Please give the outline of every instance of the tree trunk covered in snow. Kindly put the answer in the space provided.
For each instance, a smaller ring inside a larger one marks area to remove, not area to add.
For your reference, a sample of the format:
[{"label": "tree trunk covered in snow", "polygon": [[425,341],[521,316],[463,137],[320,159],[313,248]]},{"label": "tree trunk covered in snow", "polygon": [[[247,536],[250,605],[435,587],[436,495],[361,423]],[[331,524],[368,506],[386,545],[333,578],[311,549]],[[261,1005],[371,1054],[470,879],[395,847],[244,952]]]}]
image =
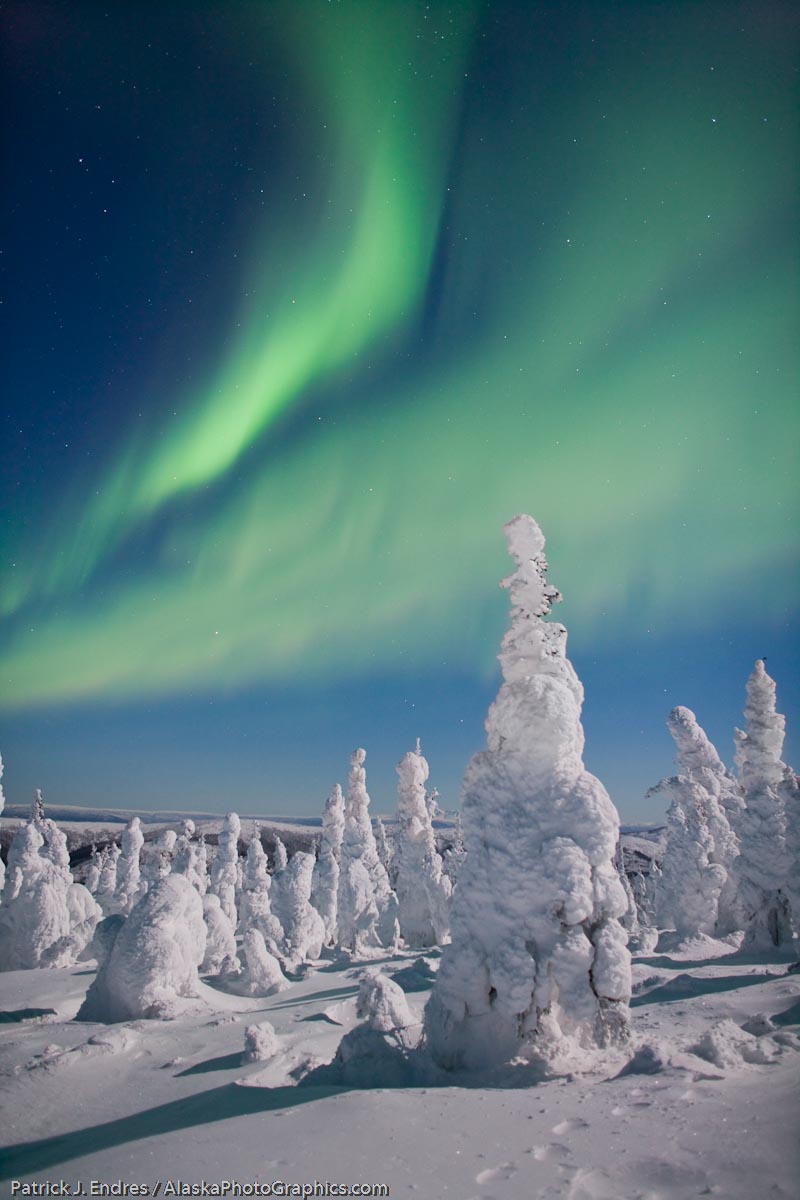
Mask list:
[{"label": "tree trunk covered in snow", "polygon": [[519,1056],[548,1061],[581,1047],[595,1047],[626,1038],[629,1026],[630,958],[620,920],[627,902],[612,861],[620,830],[617,812],[601,783],[583,768],[582,687],[566,655],[566,629],[543,620],[560,594],[547,583],[543,534],[531,517],[519,516],[505,527],[517,569],[501,584],[511,592],[512,619],[499,656],[505,680],[487,718],[488,749],[474,756],[467,769],[462,807],[466,855],[453,898],[451,916],[452,944],[444,949],[440,971],[425,1013],[425,1039],[434,1058],[443,1066],[488,1067]]}]

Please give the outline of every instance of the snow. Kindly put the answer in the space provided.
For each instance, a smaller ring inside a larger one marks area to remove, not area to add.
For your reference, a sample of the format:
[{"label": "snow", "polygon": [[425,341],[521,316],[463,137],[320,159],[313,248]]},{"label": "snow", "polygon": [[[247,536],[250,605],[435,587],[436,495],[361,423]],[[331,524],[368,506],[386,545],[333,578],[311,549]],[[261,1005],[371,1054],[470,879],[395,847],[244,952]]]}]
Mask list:
[{"label": "snow", "polygon": [[[631,1046],[603,1067],[568,1076],[522,1082],[509,1071],[488,1081],[449,1076],[446,1087],[431,1081],[385,1089],[316,1083],[297,1085],[333,1059],[344,1035],[365,1026],[356,1011],[365,973],[346,960],[321,962],[277,996],[249,998],[198,985],[206,1007],[163,1021],[135,1020],[112,1026],[74,1019],[92,979],[81,967],[7,972],[0,976],[0,1087],[4,1104],[2,1177],[30,1182],[58,1178],[148,1184],[166,1180],[311,1183],[315,1180],[386,1183],[392,1196],[423,1196],[428,1200],[575,1200],[598,1197],[680,1200],[707,1193],[733,1200],[794,1200],[797,1180],[797,1096],[800,1085],[800,974],[790,974],[780,948],[756,957],[735,952],[709,958],[702,944],[678,960],[662,955],[635,961]],[[270,1023],[269,1057],[243,1063],[246,1030]],[[396,953],[380,964],[381,976],[396,982],[416,961],[411,953]],[[404,1000],[418,1023],[429,992],[410,989]]]}]

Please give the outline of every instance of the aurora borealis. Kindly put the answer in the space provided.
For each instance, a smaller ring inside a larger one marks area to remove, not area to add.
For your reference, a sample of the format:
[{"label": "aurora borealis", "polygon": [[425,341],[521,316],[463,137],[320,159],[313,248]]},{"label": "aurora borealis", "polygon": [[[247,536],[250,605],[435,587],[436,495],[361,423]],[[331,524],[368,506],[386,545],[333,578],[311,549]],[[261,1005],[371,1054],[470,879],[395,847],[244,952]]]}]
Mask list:
[{"label": "aurora borealis", "polygon": [[1,699],[6,790],[13,802],[40,785],[52,801],[316,813],[356,742],[368,748],[369,784],[379,810],[392,807],[395,762],[419,733],[446,808],[456,806],[462,765],[482,740],[481,719],[497,685],[495,656],[506,619],[504,520],[529,510],[543,526],[573,660],[586,686],[587,756],[627,819],[658,818],[641,797],[671,764],[665,715],[678,702],[694,709],[726,759],[753,660],[766,653],[791,730],[797,699],[797,447],[796,18],[789,5],[574,4],[261,3],[55,6],[11,3],[4,32],[5,85],[17,119],[7,138],[12,184],[6,196],[6,309],[12,309],[4,371]]}]

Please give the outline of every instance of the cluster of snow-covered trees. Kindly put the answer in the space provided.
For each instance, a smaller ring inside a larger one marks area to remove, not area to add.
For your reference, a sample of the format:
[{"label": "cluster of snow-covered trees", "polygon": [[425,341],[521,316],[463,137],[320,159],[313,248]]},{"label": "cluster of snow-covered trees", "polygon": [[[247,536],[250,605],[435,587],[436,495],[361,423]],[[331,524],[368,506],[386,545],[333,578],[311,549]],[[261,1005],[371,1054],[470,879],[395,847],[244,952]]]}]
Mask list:
[{"label": "cluster of snow-covered trees", "polygon": [[433,804],[424,787],[429,768],[418,744],[398,765],[400,819],[391,845],[379,821],[380,848],[370,816],[363,748],[353,752],[346,796],[337,784],[325,807],[319,857],[301,850],[289,857],[281,838],[276,838],[272,870],[256,827],[241,858],[242,821],[233,811],[224,818],[210,869],[206,844],[190,820],[146,843],[138,816],[130,819],[117,845],[93,852],[86,870],[86,886],[72,882],[64,835],[46,818],[38,792],[30,819],[19,827],[10,849],[8,871],[0,905],[0,960],[4,969],[73,963],[80,957],[96,957],[99,971],[80,1014],[87,1019],[119,1020],[175,1014],[184,998],[196,993],[199,973],[221,977],[232,990],[264,996],[288,986],[287,978],[327,950],[365,957],[400,946],[428,947],[447,938],[447,902],[452,886],[436,846],[432,823]]},{"label": "cluster of snow-covered trees", "polygon": [[668,799],[667,838],[656,905],[658,924],[685,938],[702,934],[721,937],[743,929],[745,944],[754,948],[789,945],[800,935],[800,869],[798,776],[781,758],[786,720],[776,709],[776,687],[762,660],[758,660],[748,681],[743,730],[735,730],[737,775],[730,773],[690,709],[678,706],[669,715],[668,726],[676,745],[678,774],[660,782],[651,792]]},{"label": "cluster of snow-covered trees", "polygon": [[[560,593],[547,582],[544,536],[533,518],[520,515],[505,527],[516,569],[501,583],[511,594],[511,623],[499,653],[504,681],[486,719],[487,747],[470,760],[452,843],[442,856],[433,833],[437,794],[426,790],[429,770],[419,742],[398,763],[398,809],[391,833],[371,817],[363,748],[353,752],[346,793],[337,783],[325,805],[318,853],[288,852],[277,837],[270,864],[257,826],[242,853],[242,822],[233,811],[224,818],[213,857],[190,819],[146,844],[138,817],[131,818],[119,841],[93,853],[82,884],[73,882],[64,834],[45,817],[40,794],[11,844],[0,906],[0,969],[69,965],[80,958],[96,958],[99,968],[78,1016],[103,1021],[175,1016],[198,990],[199,975],[217,977],[228,990],[263,997],[278,991],[325,953],[367,960],[398,949],[443,946],[441,965],[425,1014],[423,1039],[429,1056],[442,1067],[484,1067],[511,1060],[552,1062],[572,1052],[624,1043],[629,1033],[630,949],[653,951],[661,929],[676,938],[743,934],[750,946],[787,945],[800,934],[800,793],[796,774],[781,760],[785,719],[776,711],[775,685],[759,660],[748,682],[743,731],[736,731],[736,774],[729,772],[689,708],[674,708],[667,721],[676,746],[678,773],[650,790],[669,804],[664,862],[647,873],[626,872],[616,810],[603,785],[583,766],[582,686],[566,654],[566,628],[547,618]],[[373,1050],[387,1012],[394,1013],[392,1031],[405,1030],[410,1019],[392,982],[373,977],[364,1005],[370,1031],[342,1050],[341,1063]]]}]

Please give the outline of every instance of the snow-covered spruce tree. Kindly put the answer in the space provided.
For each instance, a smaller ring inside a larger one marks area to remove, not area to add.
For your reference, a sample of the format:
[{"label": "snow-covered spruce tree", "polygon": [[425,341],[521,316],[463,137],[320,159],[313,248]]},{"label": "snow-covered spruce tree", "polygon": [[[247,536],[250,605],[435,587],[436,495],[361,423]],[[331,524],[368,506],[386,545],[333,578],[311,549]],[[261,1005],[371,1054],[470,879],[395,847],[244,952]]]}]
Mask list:
[{"label": "snow-covered spruce tree", "polygon": [[461,813],[457,812],[455,816],[453,837],[450,845],[445,851],[443,858],[443,869],[450,880],[452,886],[455,886],[465,855],[463,824]]},{"label": "snow-covered spruce tree", "polygon": [[102,909],[85,886],[73,880],[66,835],[52,820],[43,817],[37,825],[45,841],[39,852],[53,868],[46,868],[47,885],[58,897],[54,905],[61,914],[63,899],[68,915],[68,929],[48,947],[41,960],[49,965],[64,966],[74,963],[91,941],[97,924],[102,917]]},{"label": "snow-covered spruce tree", "polygon": [[462,806],[466,854],[451,906],[452,943],[444,948],[440,970],[425,1012],[425,1041],[434,1060],[444,1067],[487,1068],[520,1057],[546,1063],[565,1061],[564,1055],[626,1040],[629,1031],[630,957],[620,919],[627,902],[612,861],[619,834],[619,817],[603,785],[583,767],[584,737],[580,719],[584,690],[566,655],[566,628],[544,619],[560,595],[546,580],[545,538],[530,516],[518,516],[504,528],[517,569],[501,583],[512,595],[511,627],[504,637],[499,657],[505,679],[487,717],[488,750],[474,755],[466,771]]},{"label": "snow-covered spruce tree", "polygon": [[251,927],[244,934],[242,948],[246,964],[240,984],[241,990],[247,994],[257,996],[267,996],[286,989],[289,985],[284,975],[279,961],[267,948],[263,937],[257,928]]},{"label": "snow-covered spruce tree", "polygon": [[117,864],[116,887],[113,904],[116,910],[124,915],[128,914],[136,901],[140,879],[140,854],[144,841],[139,817],[133,817],[127,824],[121,838],[121,853]]},{"label": "snow-covered spruce tree", "polygon": [[736,761],[745,799],[745,808],[741,816],[740,855],[737,861],[738,898],[742,911],[746,945],[758,948],[790,944],[793,936],[793,918],[788,884],[790,868],[785,806],[787,769],[781,758],[785,733],[785,718],[776,711],[776,689],[774,680],[767,674],[763,660],[758,660],[748,681],[744,731],[736,730]]},{"label": "snow-covered spruce tree", "polygon": [[395,862],[397,875],[396,888],[401,936],[407,946],[427,947],[444,942],[449,934],[449,903],[452,886],[448,877],[443,874],[441,857],[437,852],[425,787],[430,769],[417,740],[416,750],[407,752],[397,766],[398,780],[398,800]]},{"label": "snow-covered spruce tree", "polygon": [[386,871],[380,861],[369,815],[369,802],[364,765],[366,751],[358,748],[352,755],[345,815],[345,824],[342,842],[338,898],[339,941],[341,946],[356,953],[382,947],[393,947],[398,939],[397,899],[390,886]]},{"label": "snow-covered spruce tree", "polygon": [[690,709],[679,705],[670,712],[667,723],[676,746],[676,756],[680,775],[702,789],[698,797],[704,821],[710,835],[709,861],[725,870],[725,879],[720,890],[715,932],[722,936],[741,928],[741,915],[738,910],[734,866],[739,854],[739,841],[730,821],[740,824],[744,803],[739,785],[723,764],[716,750]]},{"label": "snow-covered spruce tree", "polygon": [[140,859],[140,877],[137,900],[152,886],[171,871],[173,855],[177,840],[176,830],[164,829],[157,836],[146,848]]},{"label": "snow-covered spruce tree", "polygon": [[378,816],[374,820],[374,832],[378,857],[386,872],[391,884],[392,863],[393,853],[388,840],[385,826],[382,818]]},{"label": "snow-covered spruce tree", "polygon": [[233,926],[221,907],[219,897],[211,892],[202,897],[204,919],[207,933],[204,956],[200,969],[203,974],[218,974],[223,971],[231,971],[238,970],[240,965],[236,953],[236,940]]},{"label": "snow-covered spruce tree", "polygon": [[783,803],[786,821],[786,845],[788,868],[786,887],[791,906],[793,926],[796,934],[800,937],[800,777],[790,766],[786,766],[783,778],[779,786],[779,792]]},{"label": "snow-covered spruce tree", "polygon": [[326,945],[334,945],[337,935],[337,898],[340,870],[339,863],[344,826],[344,801],[341,786],[337,783],[326,803],[322,819],[322,832],[319,856],[314,868],[311,902],[320,914],[324,924]]},{"label": "snow-covered spruce tree", "polygon": [[176,840],[171,865],[172,872],[186,878],[202,897],[206,894],[207,884],[205,861],[200,862],[200,843],[191,840],[196,828],[192,819],[187,819],[182,824],[181,831]]},{"label": "snow-covered spruce tree", "polygon": [[285,908],[284,929],[287,959],[298,966],[301,962],[318,959],[325,939],[325,927],[322,918],[310,902],[313,872],[315,860],[311,853],[296,852],[286,868],[284,886]]},{"label": "snow-covered spruce tree", "polygon": [[275,836],[273,855],[274,857],[274,874],[277,875],[286,869],[288,862],[288,853],[285,845],[279,835]]},{"label": "snow-covered spruce tree", "polygon": [[621,918],[622,924],[626,931],[630,943],[639,937],[640,930],[639,926],[638,909],[634,893],[627,875],[621,836],[617,846],[614,863],[622,886],[625,893],[628,908]]},{"label": "snow-covered spruce tree", "polygon": [[249,907],[250,896],[269,891],[271,886],[267,856],[263,848],[259,827],[255,826],[249,842],[242,873],[242,888],[239,900],[239,930],[243,931],[250,924]]},{"label": "snow-covered spruce tree", "polygon": [[238,878],[238,843],[241,830],[240,820],[236,812],[230,812],[225,816],[222,828],[219,834],[217,852],[211,867],[211,890],[219,897],[222,909],[235,928],[238,920],[237,914],[236,897]]},{"label": "snow-covered spruce tree", "polygon": [[78,1020],[116,1022],[146,1018],[171,1019],[185,1009],[185,998],[196,996],[198,988],[198,968],[204,957],[206,934],[202,902],[197,892],[185,878],[172,874],[159,880],[136,904],[120,928],[107,959],[100,968],[77,1015]]},{"label": "snow-covered spruce tree", "polygon": [[90,856],[85,875],[84,884],[88,890],[93,896],[98,889],[102,865],[102,859],[100,854],[97,849],[96,844],[92,842]]},{"label": "snow-covered spruce tree", "polygon": [[67,965],[75,961],[90,939],[100,915],[100,909],[83,885],[73,883],[65,836],[52,821],[44,819],[40,802],[35,802],[33,818],[17,830],[9,852],[8,869],[0,912],[0,969],[21,969]]},{"label": "snow-covered spruce tree", "polygon": [[114,898],[116,890],[117,871],[120,854],[120,847],[113,842],[104,849],[101,861],[100,877],[95,895],[97,901],[106,915],[111,914],[114,910]]},{"label": "snow-covered spruce tree", "polygon": [[662,875],[657,901],[658,924],[663,929],[674,929],[681,939],[701,935],[713,936],[717,926],[719,897],[726,880],[725,870],[712,862],[713,842],[706,819],[705,804],[708,795],[703,788],[685,776],[675,776],[664,780],[647,792],[648,797],[659,795],[668,800],[666,846],[662,863]]}]

